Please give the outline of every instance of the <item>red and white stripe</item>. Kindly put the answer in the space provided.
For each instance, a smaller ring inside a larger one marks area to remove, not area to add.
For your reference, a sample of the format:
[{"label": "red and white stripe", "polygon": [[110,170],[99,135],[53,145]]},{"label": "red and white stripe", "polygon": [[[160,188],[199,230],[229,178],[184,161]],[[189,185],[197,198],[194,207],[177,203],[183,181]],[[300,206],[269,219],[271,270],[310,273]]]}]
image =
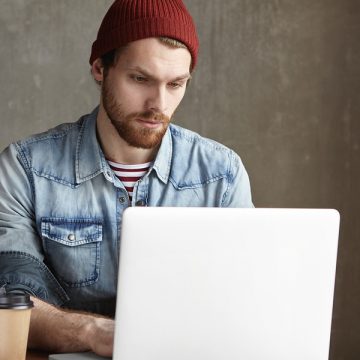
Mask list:
[{"label": "red and white stripe", "polygon": [[129,195],[130,201],[132,200],[134,186],[136,182],[144,176],[148,171],[151,165],[151,162],[140,164],[130,164],[132,165],[118,163],[108,160],[109,165],[114,172],[117,177],[123,184]]}]

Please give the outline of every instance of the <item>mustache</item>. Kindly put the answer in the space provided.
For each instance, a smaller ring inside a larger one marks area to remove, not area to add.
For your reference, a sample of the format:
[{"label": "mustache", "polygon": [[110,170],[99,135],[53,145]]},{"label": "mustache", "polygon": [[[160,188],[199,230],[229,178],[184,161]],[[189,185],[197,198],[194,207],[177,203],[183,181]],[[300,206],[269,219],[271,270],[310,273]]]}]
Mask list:
[{"label": "mustache", "polygon": [[127,117],[130,118],[142,118],[148,120],[160,121],[166,123],[170,122],[170,117],[160,112],[156,112],[152,110],[147,110],[147,111],[136,113],[131,114]]}]

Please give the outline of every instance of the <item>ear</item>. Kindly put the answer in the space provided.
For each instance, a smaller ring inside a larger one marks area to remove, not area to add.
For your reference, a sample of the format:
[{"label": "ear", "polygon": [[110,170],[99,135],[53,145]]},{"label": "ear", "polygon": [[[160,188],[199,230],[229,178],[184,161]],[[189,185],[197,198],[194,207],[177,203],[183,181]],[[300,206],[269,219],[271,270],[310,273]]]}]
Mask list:
[{"label": "ear", "polygon": [[99,58],[97,58],[93,63],[91,67],[91,72],[96,82],[101,82],[103,81],[103,70],[104,70],[101,59]]}]

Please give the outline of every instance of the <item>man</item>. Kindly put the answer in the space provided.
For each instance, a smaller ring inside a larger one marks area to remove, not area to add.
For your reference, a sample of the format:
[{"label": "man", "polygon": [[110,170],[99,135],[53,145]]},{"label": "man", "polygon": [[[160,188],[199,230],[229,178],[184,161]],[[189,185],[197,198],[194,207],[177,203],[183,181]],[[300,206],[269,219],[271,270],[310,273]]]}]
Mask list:
[{"label": "man", "polygon": [[[248,176],[238,156],[227,148],[190,131],[169,123],[184,94],[197,60],[198,40],[192,19],[181,0],[116,0],[110,8],[104,18],[93,46],[90,59],[92,75],[101,88],[100,105],[90,114],[71,124],[63,124],[49,131],[10,145],[0,156],[0,285],[11,291],[20,289],[31,294],[35,303],[30,325],[29,346],[60,352],[92,350],[100,355],[111,355],[112,350],[117,274],[122,212],[129,206],[187,206],[252,207]],[[154,228],[162,225],[161,218]]]}]

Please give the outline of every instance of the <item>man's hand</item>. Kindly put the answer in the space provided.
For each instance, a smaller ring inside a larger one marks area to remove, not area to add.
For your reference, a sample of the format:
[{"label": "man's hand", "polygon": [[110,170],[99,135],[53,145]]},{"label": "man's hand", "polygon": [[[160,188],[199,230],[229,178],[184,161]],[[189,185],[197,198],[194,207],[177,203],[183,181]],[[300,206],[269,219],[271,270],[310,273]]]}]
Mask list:
[{"label": "man's hand", "polygon": [[114,326],[114,320],[89,313],[74,312],[60,309],[36,298],[32,298],[34,305],[32,312],[30,326],[28,348],[59,352],[71,352],[92,351],[101,356],[111,356],[113,352]]},{"label": "man's hand", "polygon": [[114,325],[114,321],[106,318],[94,317],[89,324],[88,331],[84,332],[84,336],[88,338],[83,340],[89,344],[91,350],[97,354],[103,356],[112,356],[113,352]]}]

